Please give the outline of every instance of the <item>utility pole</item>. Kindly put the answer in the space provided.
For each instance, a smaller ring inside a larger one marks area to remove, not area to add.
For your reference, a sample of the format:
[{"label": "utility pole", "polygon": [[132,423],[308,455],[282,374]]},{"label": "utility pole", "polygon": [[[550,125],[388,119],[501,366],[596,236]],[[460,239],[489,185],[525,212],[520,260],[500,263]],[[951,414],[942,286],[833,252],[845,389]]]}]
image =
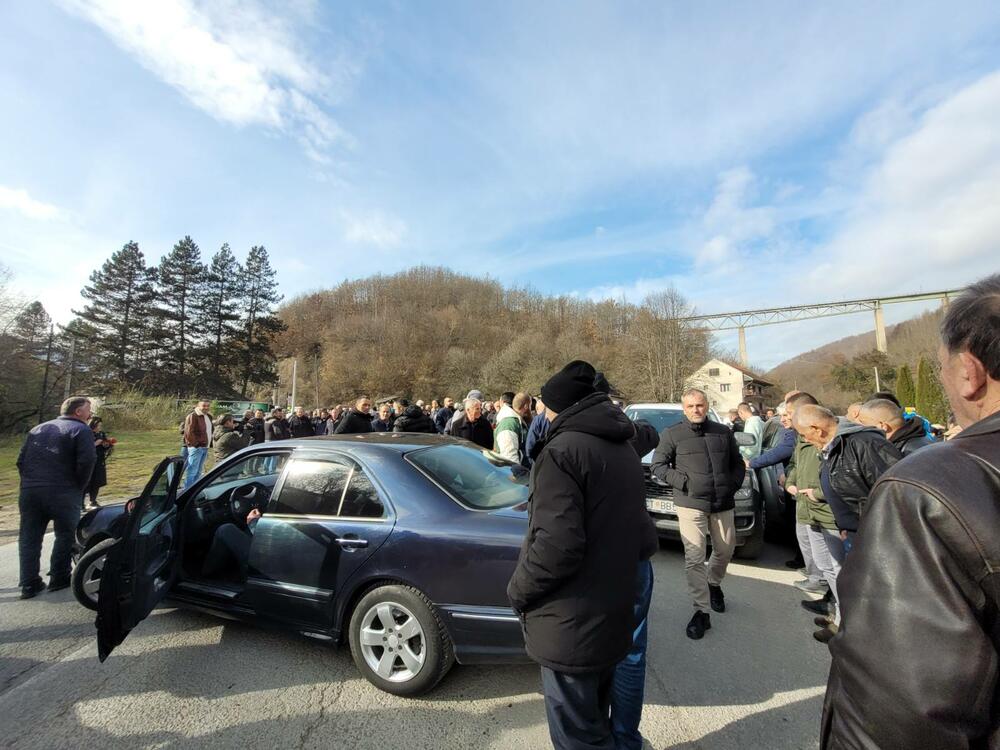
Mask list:
[{"label": "utility pole", "polygon": [[70,339],[70,347],[68,359],[65,384],[64,389],[64,400],[68,399],[71,394],[72,383],[75,353],[75,336]]},{"label": "utility pole", "polygon": [[875,386],[876,392],[881,391],[880,381],[878,367],[876,366],[874,367],[875,381]]},{"label": "utility pole", "polygon": [[738,329],[739,339],[739,350],[740,364],[744,367],[748,367],[748,356],[746,339],[745,328],[741,325]]},{"label": "utility pole", "polygon": [[297,358],[293,358],[292,367],[291,399],[290,407],[294,409],[297,404],[296,398],[297,388]]},{"label": "utility pole", "polygon": [[45,365],[42,385],[39,398],[38,413],[38,424],[41,424],[45,418],[45,405],[51,361],[51,357],[54,337],[54,324],[50,326],[50,334],[48,340]]},{"label": "utility pole", "polygon": [[887,353],[887,340],[883,312],[882,302],[879,300],[874,300],[874,307],[875,328],[876,340],[876,349],[880,352]]}]

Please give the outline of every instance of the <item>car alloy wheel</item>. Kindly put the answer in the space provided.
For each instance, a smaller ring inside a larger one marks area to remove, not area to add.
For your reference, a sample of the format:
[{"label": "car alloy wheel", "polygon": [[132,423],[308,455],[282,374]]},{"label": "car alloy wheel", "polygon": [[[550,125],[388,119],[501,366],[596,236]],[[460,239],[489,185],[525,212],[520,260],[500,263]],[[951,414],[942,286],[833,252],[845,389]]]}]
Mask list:
[{"label": "car alloy wheel", "polygon": [[362,618],[359,639],[363,656],[369,667],[383,679],[393,682],[408,682],[419,674],[424,665],[426,657],[425,635],[418,620],[407,608],[397,602],[387,601],[371,607]]},{"label": "car alloy wheel", "polygon": [[406,585],[390,584],[372,588],[362,596],[350,615],[348,629],[351,654],[360,673],[370,682],[381,690],[400,696],[413,697],[429,692],[444,676],[454,663],[454,650],[448,633],[435,607],[422,592]]},{"label": "car alloy wheel", "polygon": [[96,611],[98,606],[98,599],[102,575],[107,555],[108,549],[116,543],[114,539],[104,539],[89,549],[81,556],[72,572],[71,585],[75,597],[80,604],[89,609]]}]

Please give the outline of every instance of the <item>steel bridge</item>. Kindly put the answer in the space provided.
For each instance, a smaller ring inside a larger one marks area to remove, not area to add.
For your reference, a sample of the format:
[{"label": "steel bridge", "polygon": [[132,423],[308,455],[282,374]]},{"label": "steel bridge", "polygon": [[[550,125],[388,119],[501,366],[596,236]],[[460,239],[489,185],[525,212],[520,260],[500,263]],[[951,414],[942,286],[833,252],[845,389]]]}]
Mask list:
[{"label": "steel bridge", "polygon": [[877,351],[887,352],[887,340],[882,307],[889,304],[940,299],[943,306],[947,306],[950,298],[961,293],[963,288],[931,292],[878,298],[869,298],[853,300],[705,315],[698,315],[680,318],[684,322],[694,323],[707,330],[717,331],[737,329],[739,333],[739,352],[741,364],[746,366],[748,361],[745,328],[771,325],[807,319],[845,315],[863,312],[873,312],[875,322],[875,342]]}]

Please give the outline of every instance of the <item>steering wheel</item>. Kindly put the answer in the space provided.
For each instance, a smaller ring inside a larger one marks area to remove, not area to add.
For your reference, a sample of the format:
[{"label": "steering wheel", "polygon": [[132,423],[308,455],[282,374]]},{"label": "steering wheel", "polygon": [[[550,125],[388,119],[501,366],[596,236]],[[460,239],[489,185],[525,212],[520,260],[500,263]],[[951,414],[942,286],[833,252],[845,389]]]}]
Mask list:
[{"label": "steering wheel", "polygon": [[263,485],[257,482],[252,482],[236,488],[231,492],[229,500],[229,510],[233,520],[239,526],[246,526],[246,517],[253,508],[263,511],[270,494],[269,490]]}]

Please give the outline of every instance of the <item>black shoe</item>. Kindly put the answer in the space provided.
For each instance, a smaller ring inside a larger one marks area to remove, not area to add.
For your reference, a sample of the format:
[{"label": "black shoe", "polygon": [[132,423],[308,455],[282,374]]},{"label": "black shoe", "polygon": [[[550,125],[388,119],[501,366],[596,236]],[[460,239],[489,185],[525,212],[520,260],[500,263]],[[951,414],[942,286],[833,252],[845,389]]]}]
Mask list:
[{"label": "black shoe", "polygon": [[711,607],[715,612],[722,613],[726,610],[725,600],[721,586],[709,584],[710,601]]},{"label": "black shoe", "polygon": [[55,578],[49,578],[48,590],[51,592],[57,591],[68,588],[71,584],[71,578],[65,578],[57,579]]},{"label": "black shoe", "polygon": [[833,619],[832,616],[826,616],[824,617],[818,617],[814,618],[814,624],[819,627],[823,628],[833,623]]},{"label": "black shoe", "polygon": [[837,626],[831,623],[825,627],[813,633],[813,637],[818,641],[825,644],[828,644],[836,634],[838,630]]},{"label": "black shoe", "polygon": [[821,601],[829,602],[833,602],[834,600],[832,589],[828,588]]},{"label": "black shoe", "polygon": [[686,629],[686,633],[689,638],[696,640],[700,639],[704,636],[704,632],[711,628],[710,616],[706,613],[699,610],[695,612]]},{"label": "black shoe", "polygon": [[814,614],[822,616],[834,615],[835,611],[834,604],[823,599],[817,600],[801,600],[800,603],[804,609]]},{"label": "black shoe", "polygon": [[20,599],[29,599],[34,597],[46,589],[46,584],[40,580],[34,584],[22,587],[21,590]]},{"label": "black shoe", "polygon": [[800,601],[801,606],[808,611],[817,615],[824,616],[832,614],[832,606],[826,601],[822,599],[818,600],[804,600]]}]

